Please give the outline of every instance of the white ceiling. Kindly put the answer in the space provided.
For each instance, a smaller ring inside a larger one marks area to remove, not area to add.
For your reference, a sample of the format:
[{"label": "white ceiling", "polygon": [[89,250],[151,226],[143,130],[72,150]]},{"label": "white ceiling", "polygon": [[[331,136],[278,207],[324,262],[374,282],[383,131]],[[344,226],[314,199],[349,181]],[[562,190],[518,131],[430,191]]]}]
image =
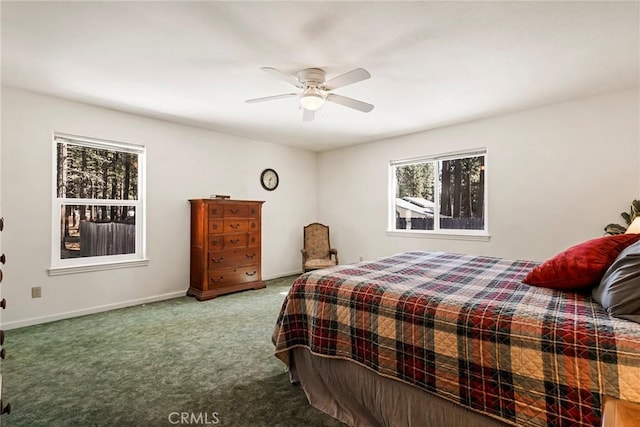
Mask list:
[{"label": "white ceiling", "polygon": [[[640,2],[147,2],[1,2],[2,76],[3,84],[247,137],[319,151],[399,135],[601,93],[640,86]],[[243,100],[295,91],[293,87],[260,70],[261,66],[271,66],[291,74],[308,67],[322,67],[330,78],[361,66],[371,72],[372,78],[334,91],[375,105],[373,112],[365,113],[328,103],[317,113],[315,122],[304,122],[295,98],[247,105]]]}]

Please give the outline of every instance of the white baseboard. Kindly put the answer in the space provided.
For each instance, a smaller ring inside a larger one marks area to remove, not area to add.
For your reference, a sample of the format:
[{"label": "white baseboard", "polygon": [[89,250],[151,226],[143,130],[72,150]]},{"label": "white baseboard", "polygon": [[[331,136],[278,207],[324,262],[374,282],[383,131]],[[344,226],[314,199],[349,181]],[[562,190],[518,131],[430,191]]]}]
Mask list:
[{"label": "white baseboard", "polygon": [[61,313],[45,316],[2,323],[2,329],[7,330],[29,326],[46,323],[54,321],[107,311],[127,307],[185,296],[186,294],[186,290],[179,291],[148,297],[109,304]]},{"label": "white baseboard", "polygon": [[[186,288],[185,290],[154,296],[131,300],[82,309],[60,313],[52,315],[38,317],[2,323],[2,329],[8,330],[50,322],[65,319],[102,312],[148,303],[170,299],[180,297],[186,295]],[[299,270],[263,276],[263,280],[269,280],[301,274],[303,273]]]},{"label": "white baseboard", "polygon": [[281,278],[295,275],[299,275],[303,274],[301,270],[297,270],[295,271],[280,273],[276,274],[267,276],[263,276],[262,280],[264,281],[269,280]]}]

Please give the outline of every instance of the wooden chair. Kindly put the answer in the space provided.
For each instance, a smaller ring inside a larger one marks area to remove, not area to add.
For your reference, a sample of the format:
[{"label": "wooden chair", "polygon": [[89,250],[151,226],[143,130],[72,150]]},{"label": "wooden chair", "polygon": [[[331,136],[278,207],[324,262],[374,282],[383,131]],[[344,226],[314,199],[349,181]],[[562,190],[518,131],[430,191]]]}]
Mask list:
[{"label": "wooden chair", "polygon": [[329,227],[319,223],[313,223],[304,227],[304,249],[301,250],[302,256],[302,268],[304,272],[312,270],[330,267],[338,264],[338,253],[337,249],[331,248],[329,236]]}]

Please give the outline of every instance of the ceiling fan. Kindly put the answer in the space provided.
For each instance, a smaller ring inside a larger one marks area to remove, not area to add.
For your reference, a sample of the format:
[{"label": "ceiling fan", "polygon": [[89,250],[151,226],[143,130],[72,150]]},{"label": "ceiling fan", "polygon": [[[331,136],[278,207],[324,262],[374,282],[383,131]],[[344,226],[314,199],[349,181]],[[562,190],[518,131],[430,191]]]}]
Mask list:
[{"label": "ceiling fan", "polygon": [[298,97],[299,103],[303,110],[303,121],[312,121],[316,111],[327,101],[335,103],[364,112],[370,112],[374,107],[373,105],[354,99],[330,92],[335,89],[370,78],[369,72],[362,68],[355,69],[326,81],[324,70],[317,68],[309,68],[299,71],[295,77],[271,67],[260,67],[263,71],[302,90],[298,93],[290,93],[246,100],[247,103],[254,103],[292,97]]}]

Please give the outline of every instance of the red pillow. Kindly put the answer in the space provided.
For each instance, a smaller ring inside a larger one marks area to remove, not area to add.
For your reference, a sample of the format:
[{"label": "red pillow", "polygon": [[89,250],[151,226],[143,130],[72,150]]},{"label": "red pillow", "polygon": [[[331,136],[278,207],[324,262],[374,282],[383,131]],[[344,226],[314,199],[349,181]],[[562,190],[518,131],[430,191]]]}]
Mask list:
[{"label": "red pillow", "polygon": [[618,234],[620,235],[607,236],[593,239],[571,247],[552,258],[537,266],[526,276],[523,282],[531,285],[560,290],[574,290],[589,287],[595,285],[600,281],[607,269],[615,260],[621,251],[640,239],[640,234]]}]

